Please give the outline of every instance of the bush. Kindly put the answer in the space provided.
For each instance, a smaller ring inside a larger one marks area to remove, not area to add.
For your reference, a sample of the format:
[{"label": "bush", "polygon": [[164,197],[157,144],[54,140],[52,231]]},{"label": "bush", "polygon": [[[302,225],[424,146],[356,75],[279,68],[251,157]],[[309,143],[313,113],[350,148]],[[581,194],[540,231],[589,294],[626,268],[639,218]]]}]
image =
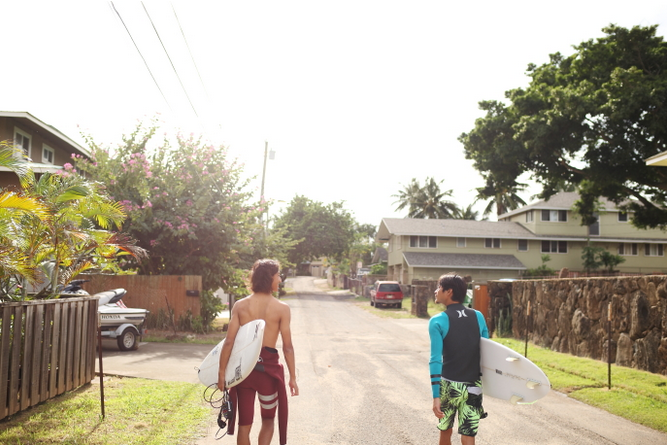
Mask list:
[{"label": "bush", "polygon": [[548,267],[546,263],[550,261],[550,255],[546,254],[541,255],[542,263],[539,267],[531,269],[526,270],[523,275],[525,277],[538,277],[549,276],[554,275],[556,271]]},{"label": "bush", "polygon": [[387,263],[379,263],[381,264],[376,264],[371,266],[370,270],[370,274],[373,275],[386,275],[387,271]]},{"label": "bush", "polygon": [[499,309],[499,314],[496,318],[495,322],[496,330],[496,337],[512,337],[512,296],[508,292],[507,297],[510,306]]}]

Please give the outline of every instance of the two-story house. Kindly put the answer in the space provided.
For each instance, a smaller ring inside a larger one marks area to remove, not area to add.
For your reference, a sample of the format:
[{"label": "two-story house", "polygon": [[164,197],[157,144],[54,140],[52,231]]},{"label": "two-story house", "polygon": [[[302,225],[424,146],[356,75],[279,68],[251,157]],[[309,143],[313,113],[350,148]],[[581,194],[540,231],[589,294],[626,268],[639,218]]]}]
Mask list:
[{"label": "two-story house", "polygon": [[[31,168],[37,174],[57,171],[66,163],[71,161],[72,153],[88,157],[90,154],[88,150],[75,142],[55,128],[45,123],[26,112],[12,112],[0,111],[0,141],[8,141],[18,148],[23,150],[24,154],[28,157]],[[18,177],[6,168],[0,166],[0,187],[5,187],[11,185],[19,186]]]},{"label": "two-story house", "polygon": [[540,201],[499,216],[499,221],[473,221],[469,220],[386,218],[382,220],[376,237],[378,241],[387,243],[388,257],[388,274],[390,278],[408,284],[414,279],[434,279],[443,273],[454,271],[462,275],[469,275],[477,282],[505,278],[519,278],[524,270],[539,267],[542,263],[542,254],[548,254],[550,259],[546,266],[556,270],[566,267],[572,271],[582,271],[582,250],[588,243],[622,256],[626,260],[614,269],[629,273],[667,273],[667,263],[664,250],[667,243],[667,233],[660,230],[640,230],[630,224],[631,215],[619,211],[612,202],[600,198],[602,206],[597,222],[589,226],[582,226],[580,217],[572,210],[578,194],[562,192],[545,201]]}]

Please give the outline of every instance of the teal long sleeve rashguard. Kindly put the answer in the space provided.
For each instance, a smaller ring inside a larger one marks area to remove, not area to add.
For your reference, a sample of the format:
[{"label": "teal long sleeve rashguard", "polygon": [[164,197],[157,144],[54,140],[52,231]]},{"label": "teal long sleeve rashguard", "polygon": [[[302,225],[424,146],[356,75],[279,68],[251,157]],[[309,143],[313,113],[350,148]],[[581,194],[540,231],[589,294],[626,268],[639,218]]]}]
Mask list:
[{"label": "teal long sleeve rashguard", "polygon": [[[430,319],[429,326],[429,333],[431,344],[431,351],[429,365],[433,398],[439,398],[440,384],[443,362],[443,342],[449,330],[449,319],[446,312],[443,312]],[[484,338],[489,338],[489,332],[483,314],[475,310],[480,330],[480,336]]]}]

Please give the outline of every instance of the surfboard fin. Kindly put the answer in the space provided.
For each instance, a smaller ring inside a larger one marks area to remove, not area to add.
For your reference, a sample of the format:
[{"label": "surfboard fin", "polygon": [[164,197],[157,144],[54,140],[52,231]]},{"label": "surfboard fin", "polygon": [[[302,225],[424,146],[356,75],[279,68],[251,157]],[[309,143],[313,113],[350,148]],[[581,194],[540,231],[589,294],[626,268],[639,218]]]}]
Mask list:
[{"label": "surfboard fin", "polygon": [[528,388],[532,390],[539,386],[541,386],[541,383],[537,381],[533,380],[527,380],[526,385]]},{"label": "surfboard fin", "polygon": [[510,362],[514,362],[519,360],[519,358],[518,357],[510,356],[506,358],[506,361]]},{"label": "surfboard fin", "polygon": [[510,399],[510,403],[515,404],[515,405],[519,403],[519,402],[523,400],[523,397],[517,395],[513,395]]}]

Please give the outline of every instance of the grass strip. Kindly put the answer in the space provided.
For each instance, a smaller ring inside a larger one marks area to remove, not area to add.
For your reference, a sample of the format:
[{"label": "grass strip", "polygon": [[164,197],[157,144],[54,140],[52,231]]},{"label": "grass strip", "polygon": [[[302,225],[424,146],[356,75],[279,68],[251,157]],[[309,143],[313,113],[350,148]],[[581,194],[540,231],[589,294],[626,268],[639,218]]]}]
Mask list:
[{"label": "grass strip", "polygon": [[99,384],[91,384],[57,397],[47,402],[13,416],[0,422],[0,443],[8,445],[43,445],[48,444],[77,445],[81,444],[96,445],[140,444],[145,445],[180,445],[194,443],[198,433],[202,430],[210,414],[210,407],[202,403],[202,386],[188,383],[113,377],[104,382],[106,418],[101,419],[100,394]]},{"label": "grass strip", "polygon": [[[542,369],[550,380],[553,389],[565,393],[570,397],[605,410],[611,413],[662,432],[667,432],[667,377],[635,369],[613,365],[611,367],[611,391],[608,387],[608,364],[601,361],[552,351],[529,343],[527,357]],[[522,340],[503,338],[494,338],[494,340],[522,354],[525,352],[525,344]]]}]

